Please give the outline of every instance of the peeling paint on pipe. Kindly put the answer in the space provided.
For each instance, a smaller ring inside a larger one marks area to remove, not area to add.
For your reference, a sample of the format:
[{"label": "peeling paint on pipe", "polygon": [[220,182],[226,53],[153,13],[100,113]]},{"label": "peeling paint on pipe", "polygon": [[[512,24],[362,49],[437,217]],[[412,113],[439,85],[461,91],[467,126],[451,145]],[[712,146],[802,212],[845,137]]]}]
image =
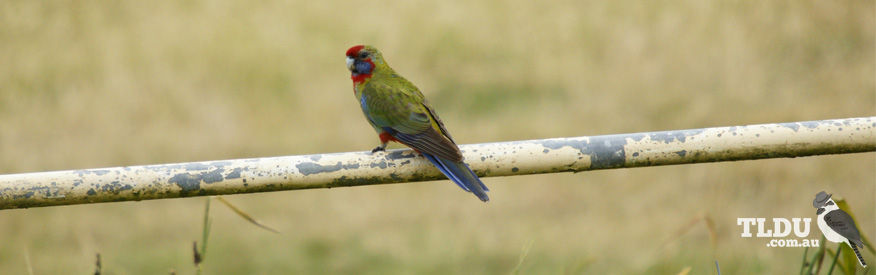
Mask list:
[{"label": "peeling paint on pipe", "polygon": [[[427,160],[407,148],[378,153],[354,152],[154,165],[0,175],[0,209],[173,198],[196,196],[233,194],[301,189],[367,185],[445,179]],[[867,152],[876,151],[876,117],[856,118],[640,133],[476,144],[460,146],[471,168],[481,177],[507,176],[695,163]]]}]

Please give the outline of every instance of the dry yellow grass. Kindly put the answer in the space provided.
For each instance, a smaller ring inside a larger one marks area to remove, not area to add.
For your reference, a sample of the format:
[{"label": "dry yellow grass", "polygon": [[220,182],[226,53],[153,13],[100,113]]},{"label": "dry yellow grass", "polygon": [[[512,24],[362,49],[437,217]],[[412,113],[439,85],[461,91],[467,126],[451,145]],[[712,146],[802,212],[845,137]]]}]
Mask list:
[{"label": "dry yellow grass", "polygon": [[[355,103],[342,57],[347,47],[364,42],[381,48],[391,65],[425,91],[459,142],[468,143],[849,117],[873,115],[876,104],[876,15],[873,1],[603,1],[440,1],[423,3],[304,1],[12,1],[0,1],[0,173],[361,150],[372,148],[377,140]],[[215,204],[213,232],[205,267],[208,274],[355,273],[508,273],[516,267],[523,247],[533,244],[518,270],[524,273],[675,273],[689,266],[694,274],[712,273],[717,258],[724,274],[775,273],[798,269],[803,248],[766,248],[762,239],[740,239],[736,217],[814,217],[810,199],[821,189],[846,198],[860,218],[859,228],[876,239],[876,155],[862,154],[487,179],[493,201],[485,205],[446,181],[425,183],[229,196],[229,200],[284,233],[277,235],[256,228]],[[102,253],[104,270],[116,274],[157,274],[171,269],[191,273],[191,241],[199,239],[203,198],[1,211],[0,217],[0,274],[22,274],[27,271],[26,252],[36,274],[91,272],[95,253]],[[705,212],[715,221],[718,239],[715,250],[703,225],[661,249],[661,245],[690,220]]]}]

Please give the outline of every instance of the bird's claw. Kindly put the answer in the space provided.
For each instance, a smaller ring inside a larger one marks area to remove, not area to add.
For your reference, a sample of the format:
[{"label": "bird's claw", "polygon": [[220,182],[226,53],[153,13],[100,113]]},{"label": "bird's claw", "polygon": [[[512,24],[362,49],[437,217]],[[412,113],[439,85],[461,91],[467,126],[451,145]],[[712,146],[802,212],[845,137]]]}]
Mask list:
[{"label": "bird's claw", "polygon": [[371,150],[371,152],[372,154],[377,152],[380,151],[385,151],[385,147],[379,146],[378,146]]}]

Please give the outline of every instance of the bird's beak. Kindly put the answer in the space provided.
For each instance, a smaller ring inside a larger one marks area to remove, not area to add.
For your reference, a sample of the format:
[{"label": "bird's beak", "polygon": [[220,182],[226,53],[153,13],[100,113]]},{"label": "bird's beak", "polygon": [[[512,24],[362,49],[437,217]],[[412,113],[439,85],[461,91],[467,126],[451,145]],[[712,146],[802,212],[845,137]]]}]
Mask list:
[{"label": "bird's beak", "polygon": [[353,58],[348,56],[347,58],[346,56],[346,63],[347,67],[350,71],[354,71],[354,60]]}]

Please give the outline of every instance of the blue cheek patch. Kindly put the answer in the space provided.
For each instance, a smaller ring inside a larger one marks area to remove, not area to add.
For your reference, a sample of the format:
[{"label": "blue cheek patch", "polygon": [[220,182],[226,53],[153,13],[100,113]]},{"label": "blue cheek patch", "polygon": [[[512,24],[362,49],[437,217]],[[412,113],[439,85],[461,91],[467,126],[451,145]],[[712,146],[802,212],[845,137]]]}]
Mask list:
[{"label": "blue cheek patch", "polygon": [[371,73],[373,69],[372,65],[368,62],[362,61],[357,61],[355,65],[356,73],[359,74],[369,74]]}]

